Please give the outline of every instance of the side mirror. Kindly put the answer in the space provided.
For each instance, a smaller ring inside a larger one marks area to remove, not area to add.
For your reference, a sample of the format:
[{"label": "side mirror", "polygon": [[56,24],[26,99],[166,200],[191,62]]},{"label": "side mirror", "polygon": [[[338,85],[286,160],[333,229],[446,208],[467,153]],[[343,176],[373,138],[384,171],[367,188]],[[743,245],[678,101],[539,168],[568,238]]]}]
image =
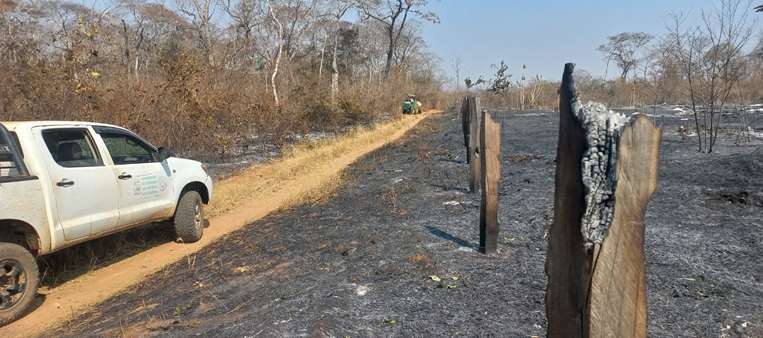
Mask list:
[{"label": "side mirror", "polygon": [[175,153],[171,150],[164,147],[159,147],[158,150],[158,157],[160,162],[162,162],[166,160],[171,157],[175,157]]}]

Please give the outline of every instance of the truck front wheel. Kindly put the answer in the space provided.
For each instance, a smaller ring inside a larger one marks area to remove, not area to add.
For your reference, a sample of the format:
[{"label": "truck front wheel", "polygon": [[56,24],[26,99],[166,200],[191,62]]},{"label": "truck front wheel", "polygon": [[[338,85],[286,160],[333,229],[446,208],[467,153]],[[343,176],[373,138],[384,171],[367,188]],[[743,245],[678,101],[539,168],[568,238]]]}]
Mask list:
[{"label": "truck front wheel", "polygon": [[39,284],[39,273],[37,263],[33,255],[23,247],[19,245],[11,243],[0,243],[0,326],[5,325],[15,320],[24,314],[28,309],[34,300]]},{"label": "truck front wheel", "polygon": [[196,191],[191,190],[185,192],[181,197],[174,218],[174,225],[177,236],[183,243],[190,243],[198,241],[202,238],[204,227],[204,213],[201,195]]}]

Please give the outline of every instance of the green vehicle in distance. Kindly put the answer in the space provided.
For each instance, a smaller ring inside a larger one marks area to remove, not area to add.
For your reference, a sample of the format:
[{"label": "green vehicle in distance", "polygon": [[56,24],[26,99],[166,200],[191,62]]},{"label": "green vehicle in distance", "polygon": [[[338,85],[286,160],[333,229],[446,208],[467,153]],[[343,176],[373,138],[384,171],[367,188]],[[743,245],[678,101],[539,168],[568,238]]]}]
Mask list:
[{"label": "green vehicle in distance", "polygon": [[402,109],[403,114],[419,114],[421,113],[420,109],[422,105],[420,101],[416,100],[416,99],[415,95],[410,94],[407,99],[403,102]]}]

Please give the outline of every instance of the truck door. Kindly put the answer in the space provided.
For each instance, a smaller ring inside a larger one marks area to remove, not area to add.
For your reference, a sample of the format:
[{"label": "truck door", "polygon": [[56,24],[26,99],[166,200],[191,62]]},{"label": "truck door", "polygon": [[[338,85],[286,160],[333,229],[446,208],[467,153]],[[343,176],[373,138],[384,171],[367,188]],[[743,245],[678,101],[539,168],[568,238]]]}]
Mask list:
[{"label": "truck door", "polygon": [[119,188],[119,194],[120,226],[125,226],[162,219],[170,216],[175,203],[172,199],[171,172],[165,163],[159,162],[157,152],[154,147],[128,131],[115,128],[106,127],[95,129],[105,144],[114,165],[112,174],[117,180]]},{"label": "truck door", "polygon": [[52,186],[52,194],[56,204],[58,223],[63,229],[65,240],[70,241],[89,236],[93,233],[93,229],[112,229],[116,227],[119,215],[117,185],[111,169],[105,166],[89,128],[83,127],[49,127],[41,130],[39,135],[46,146],[49,154],[45,159]]}]

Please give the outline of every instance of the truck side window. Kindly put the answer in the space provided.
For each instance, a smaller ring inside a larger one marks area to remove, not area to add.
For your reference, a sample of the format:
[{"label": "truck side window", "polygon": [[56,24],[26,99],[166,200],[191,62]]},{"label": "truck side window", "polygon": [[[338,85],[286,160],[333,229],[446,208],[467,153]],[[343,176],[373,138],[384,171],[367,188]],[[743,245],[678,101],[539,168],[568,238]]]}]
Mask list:
[{"label": "truck side window", "polygon": [[134,137],[123,133],[118,133],[102,132],[100,134],[105,143],[108,150],[115,165],[139,164],[156,162],[155,153],[154,149],[146,145],[141,141]]},{"label": "truck side window", "polygon": [[85,167],[100,166],[103,164],[97,156],[96,148],[86,129],[51,129],[43,131],[43,139],[54,160],[60,165],[64,167]]}]

